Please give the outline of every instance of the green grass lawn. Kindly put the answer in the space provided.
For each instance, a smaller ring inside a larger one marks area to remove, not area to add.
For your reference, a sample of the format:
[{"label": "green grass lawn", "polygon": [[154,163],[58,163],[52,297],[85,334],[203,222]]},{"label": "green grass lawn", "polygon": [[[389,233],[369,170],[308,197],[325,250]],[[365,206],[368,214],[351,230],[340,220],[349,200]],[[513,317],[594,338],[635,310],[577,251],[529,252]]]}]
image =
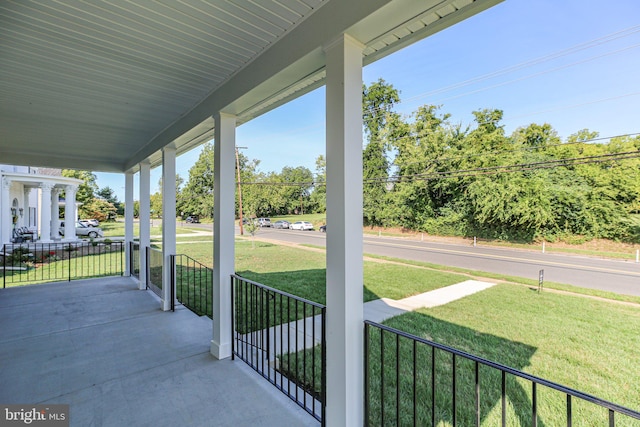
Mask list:
[{"label": "green grass lawn", "polygon": [[[640,310],[635,307],[565,295],[538,293],[526,288],[503,284],[443,306],[418,311],[393,318],[384,323],[390,326],[462,350],[631,408],[640,411],[640,377],[638,351],[640,344]],[[507,383],[509,404],[507,425],[529,425],[531,418],[531,386],[529,382],[509,377]],[[481,370],[483,394],[481,409],[482,426],[500,425],[500,374],[489,368]],[[539,386],[538,403],[539,425],[553,426],[566,425],[564,404],[567,398],[562,394]],[[437,351],[438,360],[436,389],[446,391],[437,399],[436,410],[440,420],[449,424],[452,418],[450,386],[451,380],[451,357]],[[574,426],[607,425],[607,415],[605,411],[573,399]],[[473,364],[459,361],[457,365],[458,401],[475,401]],[[417,358],[422,368],[419,381],[431,383],[430,363],[431,352],[426,350]],[[472,405],[460,405],[457,413],[459,425],[470,425],[475,419]],[[380,409],[379,362],[373,376],[373,408]],[[410,346],[405,345],[400,354],[401,364],[411,359]],[[396,370],[393,350],[385,363],[385,371]],[[640,422],[620,417],[615,425],[638,426]],[[422,403],[431,401],[431,395],[424,389]],[[410,386],[404,376],[400,383],[401,390]],[[394,396],[396,384],[394,380],[387,390]],[[410,408],[412,396],[401,404]],[[429,403],[423,414],[431,414]],[[379,345],[379,340],[373,339],[374,347]]]},{"label": "green grass lawn", "polygon": [[[104,237],[123,237],[125,233],[124,228],[124,222],[104,222],[100,224],[100,228],[104,231]],[[162,234],[162,228],[159,226],[152,226],[151,229],[151,235],[158,235]],[[139,223],[135,222],[134,225],[134,236],[139,236]],[[159,221],[156,221],[156,224],[159,224]]]}]

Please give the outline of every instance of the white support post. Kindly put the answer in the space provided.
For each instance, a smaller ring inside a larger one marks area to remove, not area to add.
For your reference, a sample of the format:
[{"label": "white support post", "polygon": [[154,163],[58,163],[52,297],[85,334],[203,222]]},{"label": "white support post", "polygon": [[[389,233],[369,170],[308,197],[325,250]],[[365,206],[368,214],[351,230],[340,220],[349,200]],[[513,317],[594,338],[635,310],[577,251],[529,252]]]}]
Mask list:
[{"label": "white support post", "polygon": [[[50,210],[51,214],[50,225],[50,240],[56,240],[60,237],[59,228],[59,192],[58,188],[53,187],[51,190],[51,201]],[[67,222],[65,220],[65,225]]]},{"label": "white support post", "polygon": [[231,357],[231,276],[235,271],[234,261],[235,227],[235,135],[236,117],[222,113],[216,113],[215,118],[214,175],[214,243],[213,252],[214,256],[213,283],[213,337],[210,350],[212,355],[218,359]]},{"label": "white support post", "polygon": [[140,165],[139,193],[140,199],[139,209],[140,257],[140,278],[139,289],[144,290],[146,286],[147,275],[146,248],[150,246],[150,162],[142,162]]},{"label": "white support post", "polygon": [[12,218],[11,219],[10,191],[11,181],[3,176],[1,184],[0,209],[0,244],[5,243],[10,243],[12,236],[11,226]]},{"label": "white support post", "polygon": [[76,241],[76,230],[75,225],[77,217],[76,216],[76,186],[72,185],[67,185],[65,188],[65,214],[64,241]]},{"label": "white support post", "polygon": [[172,279],[172,270],[171,255],[175,255],[176,251],[176,149],[172,146],[165,146],[162,151],[163,168],[162,191],[162,213],[163,223],[162,232],[163,244],[162,246],[164,266],[163,271],[163,310],[167,311],[171,309],[172,288],[173,290],[175,285]]},{"label": "white support post", "polygon": [[129,276],[132,274],[131,257],[131,242],[133,242],[134,234],[133,230],[134,210],[133,190],[134,182],[133,176],[134,174],[132,170],[125,173],[125,276]]},{"label": "white support post", "polygon": [[327,353],[327,426],[361,426],[364,421],[363,360],[364,327],[363,302],[363,221],[362,132],[362,55],[363,45],[348,35],[344,35],[325,47],[326,61],[326,138],[327,192],[327,223],[331,228],[331,233],[327,233],[326,270],[327,317],[326,321]]},{"label": "white support post", "polygon": [[32,189],[28,187],[24,187],[23,190],[24,197],[22,207],[22,215],[21,222],[22,220],[22,225],[30,229],[31,223],[30,225],[29,218],[29,209],[30,205],[29,202],[29,198],[31,190]]},{"label": "white support post", "polygon": [[52,220],[51,215],[52,207],[52,189],[54,185],[50,183],[45,182],[40,184],[41,194],[41,233],[40,238],[41,242],[46,243],[51,242],[51,224]]}]

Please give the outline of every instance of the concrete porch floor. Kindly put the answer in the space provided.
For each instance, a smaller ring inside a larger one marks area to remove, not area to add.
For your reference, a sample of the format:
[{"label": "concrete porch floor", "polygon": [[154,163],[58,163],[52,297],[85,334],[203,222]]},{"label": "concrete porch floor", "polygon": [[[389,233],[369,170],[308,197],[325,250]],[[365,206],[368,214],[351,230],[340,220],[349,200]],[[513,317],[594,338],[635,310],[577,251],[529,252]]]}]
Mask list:
[{"label": "concrete porch floor", "polygon": [[208,353],[212,332],[211,319],[198,317],[187,309],[180,309],[175,312],[160,312],[158,299],[150,292],[137,290],[134,282],[129,278],[114,277],[0,289],[0,404],[70,404],[70,425],[78,426],[315,426],[319,423],[241,361],[217,360]]}]

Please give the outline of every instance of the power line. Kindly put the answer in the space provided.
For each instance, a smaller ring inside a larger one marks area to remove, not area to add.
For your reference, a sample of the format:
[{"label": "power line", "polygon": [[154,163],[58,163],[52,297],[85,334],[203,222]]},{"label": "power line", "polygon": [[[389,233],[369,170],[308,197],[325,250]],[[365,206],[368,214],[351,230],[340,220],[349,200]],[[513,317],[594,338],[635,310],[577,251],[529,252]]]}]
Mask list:
[{"label": "power line", "polygon": [[[415,181],[465,177],[504,173],[522,172],[540,169],[547,169],[559,167],[569,167],[577,165],[586,164],[599,163],[640,158],[640,151],[630,151],[628,152],[614,153],[589,156],[550,160],[538,162],[524,163],[475,168],[461,170],[443,171],[405,175],[397,175],[386,177],[365,179],[362,183],[396,183],[408,180]],[[242,182],[243,185],[280,186],[316,187],[327,184],[323,181],[295,182],[277,182],[259,181],[257,182]]]},{"label": "power line", "polygon": [[[397,105],[443,93],[467,86],[527,68],[545,62],[565,56],[625,37],[640,32],[640,25],[627,28],[595,39],[575,45],[569,48],[565,49],[543,56],[501,69],[457,83],[441,88],[419,94],[395,104]],[[369,110],[373,112],[385,110],[382,108]],[[615,51],[612,53],[617,53],[626,49]],[[630,48],[637,47],[635,45]]]},{"label": "power line", "polygon": [[[440,161],[447,160],[454,160],[478,157],[488,155],[510,154],[519,152],[539,150],[550,148],[569,146],[579,144],[587,144],[600,141],[610,140],[616,138],[639,136],[640,132],[604,137],[600,137],[584,140],[569,142],[563,142],[555,144],[550,144],[542,146],[524,146],[508,150],[494,150],[478,153],[463,154],[439,157],[436,159],[430,159],[431,161],[436,160]],[[416,164],[424,163],[425,159],[420,161],[410,162],[398,164],[393,161],[390,163],[396,166],[402,167]],[[403,138],[409,139],[412,137],[408,136]]]}]

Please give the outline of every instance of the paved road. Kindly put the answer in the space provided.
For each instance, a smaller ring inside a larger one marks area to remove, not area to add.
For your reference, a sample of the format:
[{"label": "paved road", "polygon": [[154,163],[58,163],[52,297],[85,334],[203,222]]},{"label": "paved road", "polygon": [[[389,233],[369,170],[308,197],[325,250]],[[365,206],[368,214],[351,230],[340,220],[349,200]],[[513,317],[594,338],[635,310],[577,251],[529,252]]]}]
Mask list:
[{"label": "paved road", "polygon": [[[578,256],[553,254],[521,250],[445,243],[412,241],[407,239],[364,236],[364,249],[365,253],[464,268],[475,270],[523,277],[538,280],[540,269],[544,270],[544,280],[574,285],[587,288],[599,289],[623,294],[640,296],[640,264],[631,261],[609,260]],[[309,232],[263,228],[258,233],[259,237],[293,243],[326,246],[326,234],[314,231]],[[202,228],[212,230],[211,224],[197,224]]]},{"label": "paved road", "polygon": [[[623,261],[564,255],[500,248],[430,242],[411,241],[406,239],[364,236],[364,252],[372,254],[464,268],[523,277],[537,280],[541,269],[544,269],[544,280],[632,295],[640,296],[640,265],[632,261]],[[324,246],[326,242],[326,234],[317,232],[305,232],[286,230],[275,230],[266,228],[259,231],[259,237],[295,243]]]}]

